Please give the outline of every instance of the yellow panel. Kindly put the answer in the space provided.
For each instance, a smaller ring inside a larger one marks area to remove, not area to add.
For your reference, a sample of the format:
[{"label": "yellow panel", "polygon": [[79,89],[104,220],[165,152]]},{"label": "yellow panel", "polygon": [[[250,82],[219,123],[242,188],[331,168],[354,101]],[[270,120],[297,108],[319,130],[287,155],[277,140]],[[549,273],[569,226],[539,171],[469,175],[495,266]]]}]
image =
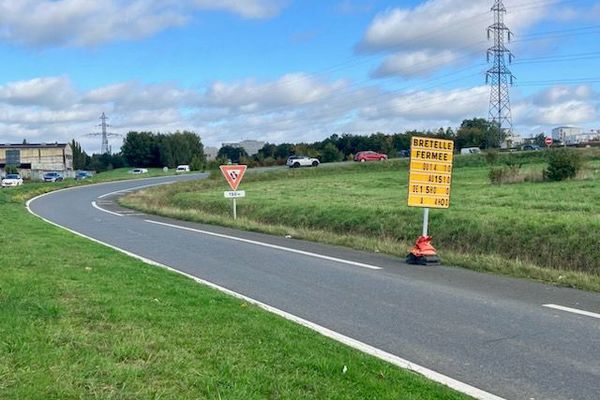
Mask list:
[{"label": "yellow panel", "polygon": [[418,137],[411,137],[411,149],[421,149],[428,150],[445,151],[454,152],[454,143],[452,140],[438,139]]},{"label": "yellow panel", "polygon": [[450,196],[436,197],[413,195],[409,195],[408,200],[408,206],[412,207],[435,208],[442,208],[447,209],[450,205]]},{"label": "yellow panel", "polygon": [[435,197],[450,196],[450,185],[441,185],[431,184],[415,183],[411,181],[409,183],[409,195],[427,196]]},{"label": "yellow panel", "polygon": [[413,149],[411,151],[411,162],[424,161],[429,161],[443,163],[452,163],[453,159],[453,152],[449,151],[437,150]]},{"label": "yellow panel", "polygon": [[411,161],[410,168],[411,172],[423,172],[435,174],[451,174],[452,170],[452,163],[443,163],[423,161]]},{"label": "yellow panel", "polygon": [[451,182],[451,175],[447,174],[436,174],[432,173],[411,171],[409,179],[411,183],[416,183],[437,184],[450,186]]}]

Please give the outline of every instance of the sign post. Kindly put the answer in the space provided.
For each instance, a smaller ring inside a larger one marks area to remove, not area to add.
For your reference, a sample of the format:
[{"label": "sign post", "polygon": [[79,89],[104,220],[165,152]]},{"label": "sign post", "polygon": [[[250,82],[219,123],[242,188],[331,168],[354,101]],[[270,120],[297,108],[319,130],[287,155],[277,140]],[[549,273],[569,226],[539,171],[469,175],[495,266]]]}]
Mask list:
[{"label": "sign post", "polygon": [[236,199],[238,198],[245,197],[245,191],[236,191],[245,173],[247,166],[245,165],[221,165],[220,169],[223,175],[231,187],[232,191],[228,191],[224,192],[225,198],[231,198],[233,202],[233,215],[235,221],[237,218],[237,208]]},{"label": "sign post", "polygon": [[429,235],[429,220],[430,208],[448,209],[450,205],[450,192],[452,177],[452,171],[454,151],[454,141],[448,140],[419,137],[411,137],[411,155],[409,181],[408,206],[424,208],[422,236],[417,239],[417,243],[407,258],[407,262],[415,264],[429,264],[440,262],[435,249],[431,244],[432,239]]}]

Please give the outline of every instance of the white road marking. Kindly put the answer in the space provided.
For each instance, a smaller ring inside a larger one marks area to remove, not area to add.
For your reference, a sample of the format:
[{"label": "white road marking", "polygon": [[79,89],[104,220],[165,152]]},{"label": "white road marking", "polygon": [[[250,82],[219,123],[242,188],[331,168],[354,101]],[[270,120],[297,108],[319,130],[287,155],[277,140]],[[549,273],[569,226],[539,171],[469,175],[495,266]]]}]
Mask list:
[{"label": "white road marking", "polygon": [[91,203],[93,207],[101,211],[115,216],[121,217],[125,216],[124,215],[114,212],[104,209],[98,206],[95,201],[91,201],[93,202]]},{"label": "white road marking", "polygon": [[83,234],[53,222],[34,213],[29,206],[34,201],[51,193],[49,192],[29,200],[26,204],[27,210],[33,215],[54,226],[58,227],[74,234],[130,256],[148,264],[163,268],[187,277],[197,282],[249,303],[283,318],[301,325],[348,346],[402,368],[416,372],[433,381],[440,383],[460,392],[480,400],[507,400],[505,399],[419,365],[372,346],[326,328],[246,296],[215,284],[196,277],[163,264],[136,254]]},{"label": "white road marking", "polygon": [[327,256],[319,254],[285,247],[266,243],[222,234],[176,225],[150,220],[144,220],[149,223],[160,225],[177,229],[189,231],[201,234],[232,240],[250,244],[284,251],[307,256],[345,264],[375,270],[381,270],[381,267],[371,265],[353,261]]},{"label": "white road marking", "polygon": [[581,315],[590,317],[598,319],[600,319],[600,314],[582,310],[562,306],[553,304],[545,304],[544,307],[550,308],[563,311]]},{"label": "white road marking", "polygon": [[178,182],[179,181],[166,181],[168,182],[163,182],[139,186],[115,191],[104,194],[98,197],[98,199],[102,199],[116,194],[132,192],[141,189],[155,186],[171,184]]}]

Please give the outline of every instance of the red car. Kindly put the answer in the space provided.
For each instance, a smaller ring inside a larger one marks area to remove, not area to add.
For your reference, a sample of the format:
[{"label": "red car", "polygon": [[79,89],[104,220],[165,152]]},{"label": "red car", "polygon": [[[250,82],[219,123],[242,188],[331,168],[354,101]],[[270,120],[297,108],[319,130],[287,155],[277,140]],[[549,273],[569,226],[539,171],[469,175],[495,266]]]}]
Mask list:
[{"label": "red car", "polygon": [[369,161],[377,161],[381,160],[381,161],[389,159],[387,158],[389,157],[385,154],[379,153],[372,151],[361,151],[356,154],[354,158],[354,161],[364,162]]}]

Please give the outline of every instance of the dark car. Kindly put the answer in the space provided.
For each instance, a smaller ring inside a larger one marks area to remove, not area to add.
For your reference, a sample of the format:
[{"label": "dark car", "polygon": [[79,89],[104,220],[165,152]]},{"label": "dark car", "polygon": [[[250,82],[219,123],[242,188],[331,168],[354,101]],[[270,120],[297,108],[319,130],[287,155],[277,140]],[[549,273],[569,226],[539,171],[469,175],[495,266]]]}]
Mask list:
[{"label": "dark car", "polygon": [[540,146],[532,144],[526,144],[528,145],[523,145],[522,150],[525,151],[533,151],[540,150]]},{"label": "dark car", "polygon": [[354,160],[355,161],[361,162],[372,161],[381,161],[386,160],[389,158],[386,154],[374,152],[375,151],[360,151],[355,155]]},{"label": "dark car", "polygon": [[78,171],[76,174],[75,179],[78,180],[84,180],[92,177],[91,173],[90,173],[86,171]]},{"label": "dark car", "polygon": [[63,181],[63,176],[57,172],[48,172],[50,173],[45,173],[43,176],[43,181],[46,182],[56,182]]}]

